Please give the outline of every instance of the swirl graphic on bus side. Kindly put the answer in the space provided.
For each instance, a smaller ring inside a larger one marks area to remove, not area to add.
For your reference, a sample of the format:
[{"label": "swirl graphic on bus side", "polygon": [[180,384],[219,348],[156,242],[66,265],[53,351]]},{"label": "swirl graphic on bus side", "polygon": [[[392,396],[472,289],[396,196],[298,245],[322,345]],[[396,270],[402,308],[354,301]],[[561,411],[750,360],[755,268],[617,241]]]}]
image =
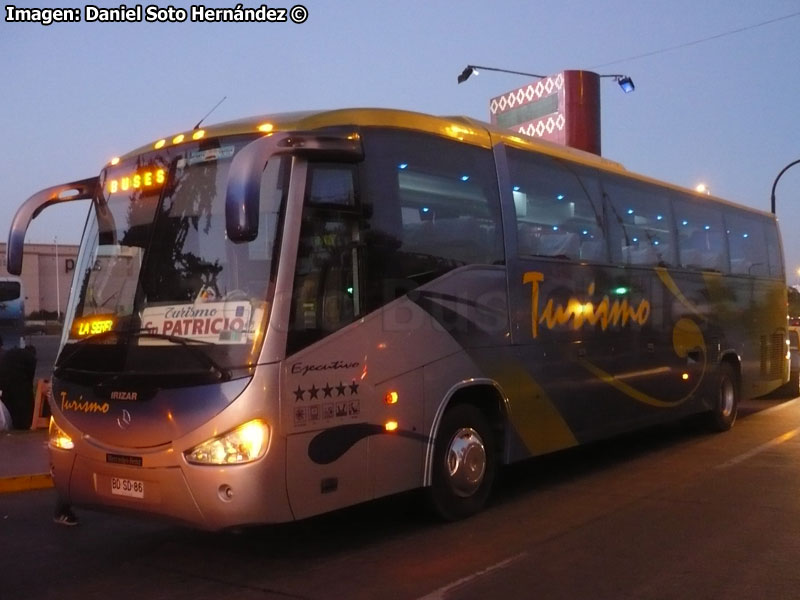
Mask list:
[{"label": "swirl graphic on bus side", "polygon": [[[695,384],[684,396],[675,401],[665,401],[647,394],[629,385],[618,376],[610,374],[584,359],[578,359],[579,363],[599,379],[615,388],[627,396],[639,402],[658,408],[671,408],[681,405],[694,396],[703,381],[707,366],[707,349],[703,334],[698,325],[693,321],[687,318],[680,318],[672,329],[673,348],[677,356],[681,358],[689,358],[691,352],[698,352],[702,359],[702,368]],[[681,378],[688,377],[688,373],[680,373]]]}]

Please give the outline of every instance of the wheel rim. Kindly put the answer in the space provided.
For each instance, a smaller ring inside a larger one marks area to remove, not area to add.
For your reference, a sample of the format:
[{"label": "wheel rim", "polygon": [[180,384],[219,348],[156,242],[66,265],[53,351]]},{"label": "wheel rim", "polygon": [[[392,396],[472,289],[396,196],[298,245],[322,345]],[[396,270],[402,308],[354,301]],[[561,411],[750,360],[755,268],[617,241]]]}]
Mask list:
[{"label": "wheel rim", "polygon": [[446,467],[451,485],[456,494],[462,497],[472,496],[480,487],[486,470],[486,453],[483,441],[478,433],[473,428],[461,428],[452,436],[446,455]]},{"label": "wheel rim", "polygon": [[720,410],[723,417],[728,418],[733,412],[735,400],[735,396],[733,383],[729,379],[725,378],[722,382],[720,388]]}]

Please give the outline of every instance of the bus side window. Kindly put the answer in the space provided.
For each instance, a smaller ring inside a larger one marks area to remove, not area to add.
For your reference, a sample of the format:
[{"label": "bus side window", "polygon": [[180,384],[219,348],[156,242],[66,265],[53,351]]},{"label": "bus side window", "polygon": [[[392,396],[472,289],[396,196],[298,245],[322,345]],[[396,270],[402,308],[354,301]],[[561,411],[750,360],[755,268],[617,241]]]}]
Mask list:
[{"label": "bus side window", "polygon": [[726,249],[725,230],[721,211],[717,208],[706,206],[695,200],[681,197],[675,199],[673,206],[678,239],[680,266],[691,269],[717,271],[727,273],[729,264]]},{"label": "bus side window", "polygon": [[612,249],[612,256],[624,264],[636,266],[674,266],[676,262],[674,237],[669,199],[666,193],[660,194],[651,187],[645,187],[637,182],[626,180],[609,175],[605,175],[603,182],[604,193],[609,203],[609,233]]},{"label": "bus side window", "polygon": [[503,263],[504,257],[499,197],[492,153],[488,150],[434,135],[401,131],[367,129],[362,134],[365,150],[365,160],[361,169],[365,204],[369,206],[367,228],[364,233],[366,264],[367,310],[373,310],[461,266],[477,264],[489,265]]},{"label": "bus side window", "polygon": [[596,175],[591,171],[547,157],[535,155],[512,148],[507,148],[508,161],[517,222],[518,252],[522,255],[563,258],[581,261],[607,262],[607,253],[602,224],[602,208]]},{"label": "bus side window", "polygon": [[784,277],[784,267],[781,242],[778,230],[777,222],[773,219],[764,219],[763,224],[767,247],[770,271],[770,277],[781,279]]},{"label": "bus side window", "polygon": [[767,251],[767,243],[762,220],[751,215],[726,211],[725,220],[730,256],[731,270],[732,274],[763,276],[768,276],[770,272],[770,266]]}]

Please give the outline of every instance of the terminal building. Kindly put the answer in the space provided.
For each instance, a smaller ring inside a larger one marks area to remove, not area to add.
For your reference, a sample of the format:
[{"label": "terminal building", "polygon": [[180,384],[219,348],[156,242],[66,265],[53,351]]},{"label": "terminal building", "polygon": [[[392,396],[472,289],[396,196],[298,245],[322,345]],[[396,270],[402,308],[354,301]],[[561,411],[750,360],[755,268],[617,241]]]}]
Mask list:
[{"label": "terminal building", "polygon": [[[25,311],[26,315],[43,311],[64,313],[73,278],[79,246],[75,244],[42,244],[32,243],[25,245],[21,277],[25,298]],[[0,276],[9,276],[6,268],[7,262],[6,243],[1,243],[0,248]]]}]

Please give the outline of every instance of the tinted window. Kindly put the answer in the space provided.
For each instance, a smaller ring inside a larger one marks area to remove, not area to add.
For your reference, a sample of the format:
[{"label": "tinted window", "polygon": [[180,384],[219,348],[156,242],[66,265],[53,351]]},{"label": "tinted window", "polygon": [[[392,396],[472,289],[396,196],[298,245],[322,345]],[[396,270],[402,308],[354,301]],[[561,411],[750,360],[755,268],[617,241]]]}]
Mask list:
[{"label": "tinted window", "polygon": [[776,222],[771,219],[764,219],[765,237],[767,246],[767,250],[770,268],[770,276],[782,279],[784,278],[784,266],[780,238]]},{"label": "tinted window", "polygon": [[18,299],[21,293],[21,286],[19,282],[13,281],[2,281],[0,284],[0,302],[5,302]]},{"label": "tinted window", "polygon": [[589,261],[607,261],[607,254],[603,232],[597,179],[593,172],[566,162],[509,148],[507,152],[511,182],[517,220],[518,250],[521,255],[555,257]]},{"label": "tinted window", "polygon": [[435,136],[401,131],[367,130],[363,132],[365,160],[362,166],[363,199],[368,219],[364,236],[367,252],[367,307],[371,310],[455,268],[471,264],[497,264],[504,261],[498,192],[493,157],[491,151]]},{"label": "tinted window", "polygon": [[673,266],[677,264],[672,220],[669,199],[666,192],[654,187],[610,177],[603,180],[603,187],[610,206],[608,215],[610,244],[613,261],[629,265],[655,266]]},{"label": "tinted window", "polygon": [[725,216],[730,257],[731,273],[745,275],[768,276],[770,271],[766,240],[763,221],[751,214],[727,210]]},{"label": "tinted window", "polygon": [[722,214],[719,209],[688,198],[677,198],[673,205],[675,222],[678,235],[679,261],[680,266],[687,268],[724,272],[728,270]]},{"label": "tinted window", "polygon": [[356,207],[356,181],[354,168],[349,165],[312,164],[309,167],[294,279],[288,339],[288,352],[292,353],[352,322],[360,313],[360,301],[361,291],[358,280],[360,220]]}]

